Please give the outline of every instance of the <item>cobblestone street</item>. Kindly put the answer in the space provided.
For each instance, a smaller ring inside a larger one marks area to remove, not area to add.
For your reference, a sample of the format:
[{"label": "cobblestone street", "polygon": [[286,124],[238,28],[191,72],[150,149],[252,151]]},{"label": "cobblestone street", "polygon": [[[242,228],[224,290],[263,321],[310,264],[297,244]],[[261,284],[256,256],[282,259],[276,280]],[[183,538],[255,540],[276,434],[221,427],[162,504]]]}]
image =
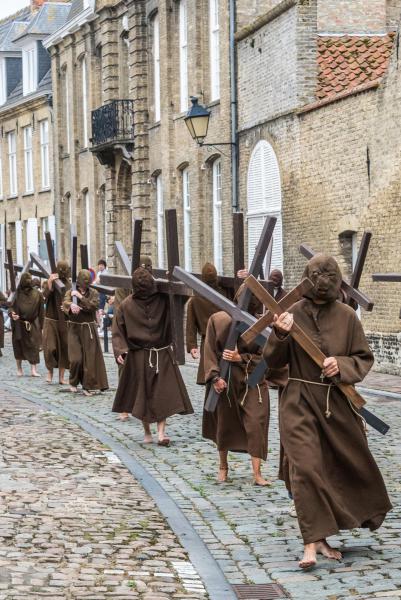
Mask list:
[{"label": "cobblestone street", "polygon": [[[161,485],[184,513],[220,566],[230,583],[280,583],[292,599],[341,600],[395,599],[401,597],[401,559],[400,476],[401,448],[398,437],[401,430],[401,402],[394,397],[368,396],[369,406],[393,427],[385,438],[373,432],[369,433],[371,446],[385,477],[394,507],[382,528],[376,533],[358,530],[334,538],[334,545],[345,546],[343,563],[333,563],[321,559],[317,568],[306,573],[299,572],[298,561],[302,548],[296,520],[288,515],[289,502],[283,484],[276,480],[278,450],[276,393],[272,393],[272,414],[269,445],[270,455],[265,473],[274,483],[268,490],[252,486],[249,460],[245,456],[231,455],[229,484],[216,484],[216,452],[213,445],[201,439],[200,430],[203,390],[195,385],[195,366],[188,365],[182,369],[195,409],[195,416],[172,418],[167,431],[173,441],[171,449],[142,444],[142,428],[134,418],[122,424],[111,411],[114,390],[88,398],[67,393],[66,389],[27,377],[17,379],[9,341],[0,364],[2,387],[2,452],[1,493],[3,513],[0,523],[0,598],[64,598],[85,597],[99,600],[104,597],[124,598],[139,597],[149,599],[202,597],[184,587],[172,563],[189,560],[150,500],[122,465],[113,461],[113,454],[74,425],[39,409],[27,399],[47,403],[92,423],[124,446]],[[116,367],[110,356],[106,360],[111,385],[116,386]],[[156,577],[155,570],[169,574],[169,578]],[[36,597],[30,586],[39,586]],[[149,590],[141,596],[143,586]],[[14,591],[7,595],[7,586]],[[43,363],[39,371],[44,375]]]}]

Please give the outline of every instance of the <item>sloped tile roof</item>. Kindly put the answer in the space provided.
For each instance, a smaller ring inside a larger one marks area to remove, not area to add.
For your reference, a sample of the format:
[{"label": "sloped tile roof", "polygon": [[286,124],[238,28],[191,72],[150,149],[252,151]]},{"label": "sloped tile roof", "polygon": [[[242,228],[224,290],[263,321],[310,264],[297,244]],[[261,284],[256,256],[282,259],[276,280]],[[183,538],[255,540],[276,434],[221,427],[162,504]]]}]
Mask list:
[{"label": "sloped tile roof", "polygon": [[316,95],[318,100],[334,97],[338,94],[379,79],[386,73],[394,41],[395,33],[392,32],[384,36],[343,36],[339,37],[325,36],[318,36],[318,81]]},{"label": "sloped tile roof", "polygon": [[46,36],[51,34],[64,25],[70,11],[71,4],[45,3],[40,9],[31,21],[22,35],[24,36],[29,35],[41,35]]},{"label": "sloped tile roof", "polygon": [[16,36],[21,34],[27,26],[31,16],[31,12],[29,7],[27,7],[0,21],[0,51],[12,51],[20,49],[13,42]]}]

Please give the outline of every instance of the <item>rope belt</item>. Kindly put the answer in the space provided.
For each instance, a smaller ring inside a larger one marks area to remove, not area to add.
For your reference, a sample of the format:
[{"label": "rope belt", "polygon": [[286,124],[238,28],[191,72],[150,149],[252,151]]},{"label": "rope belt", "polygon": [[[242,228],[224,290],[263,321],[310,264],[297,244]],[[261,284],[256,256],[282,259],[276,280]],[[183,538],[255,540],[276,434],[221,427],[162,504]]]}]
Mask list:
[{"label": "rope belt", "polygon": [[[246,364],[246,370],[245,375],[246,387],[245,392],[240,402],[240,406],[244,406],[249,390],[249,386],[248,382],[249,378],[249,366],[253,359],[249,359]],[[232,363],[230,363],[229,368],[228,381],[228,385],[226,393],[227,399],[228,399],[230,408],[231,408],[230,388],[231,376],[231,369]],[[258,400],[259,404],[262,404],[262,397],[260,387],[257,383],[258,395]]]},{"label": "rope belt", "polygon": [[[325,413],[326,419],[329,419],[332,414],[330,410],[330,398],[331,390],[335,384],[333,383],[327,384],[329,383],[318,382],[306,380],[298,378],[289,377],[288,381],[297,381],[303,383],[327,387],[326,404],[326,409]],[[366,422],[364,418],[356,411],[351,402],[347,397],[348,403],[351,409],[357,417],[358,416],[362,421],[363,425],[366,431]]]},{"label": "rope belt", "polygon": [[32,323],[28,321],[23,320],[22,322],[24,325],[27,332],[30,332],[32,327]]},{"label": "rope belt", "polygon": [[67,324],[70,325],[70,324],[75,325],[84,326],[88,326],[90,335],[90,339],[93,340],[93,336],[92,329],[90,326],[93,324],[97,326],[97,322],[96,321],[90,322],[86,322],[80,323],[71,321],[67,321]]},{"label": "rope belt", "polygon": [[[166,350],[172,347],[169,344],[168,346],[160,348],[156,348],[154,347],[145,349],[149,351],[149,367],[152,368],[156,367],[156,374],[160,373],[159,372],[159,352]],[[152,361],[152,356],[154,352],[156,356],[156,365],[154,365]]]}]

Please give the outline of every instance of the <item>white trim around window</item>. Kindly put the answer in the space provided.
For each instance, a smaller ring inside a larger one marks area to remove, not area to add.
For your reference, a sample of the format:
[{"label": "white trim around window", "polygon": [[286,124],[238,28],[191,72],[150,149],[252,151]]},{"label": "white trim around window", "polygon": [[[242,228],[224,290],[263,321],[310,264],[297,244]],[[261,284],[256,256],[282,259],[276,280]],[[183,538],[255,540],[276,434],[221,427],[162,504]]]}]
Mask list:
[{"label": "white trim around window", "polygon": [[162,176],[160,173],[156,178],[156,189],[157,211],[157,245],[158,263],[158,267],[162,269],[165,268],[165,227],[164,208],[163,185]]},{"label": "white trim around window", "polygon": [[188,108],[188,51],[187,32],[188,28],[187,15],[187,0],[181,0],[179,6],[179,56],[180,78],[180,108],[181,112],[185,112]]},{"label": "white trim around window", "polygon": [[223,251],[222,246],[223,242],[222,237],[222,189],[221,166],[221,159],[216,159],[213,163],[212,167],[213,203],[213,238],[214,260],[215,267],[220,275],[223,271]]},{"label": "white trim around window", "polygon": [[1,59],[0,57],[0,105],[2,105],[6,102],[7,98],[7,77],[6,58],[2,57]]},{"label": "white trim around window", "polygon": [[86,58],[85,55],[81,60],[82,89],[82,114],[83,136],[82,140],[83,142],[83,147],[87,148],[89,143],[88,136],[88,78]]},{"label": "white trim around window", "polygon": [[4,191],[3,188],[3,165],[2,148],[0,144],[0,200],[4,199],[3,198]]},{"label": "white trim around window", "polygon": [[188,271],[192,271],[192,250],[191,243],[192,239],[191,230],[191,212],[190,189],[190,182],[189,169],[185,168],[182,172],[182,190],[183,210],[184,220],[183,218],[184,230],[184,268]]},{"label": "white trim around window", "polygon": [[212,101],[218,100],[220,97],[220,58],[219,25],[219,0],[209,0],[209,33],[210,55],[210,79],[211,87],[210,96]]},{"label": "white trim around window", "polygon": [[41,157],[41,183],[42,189],[48,189],[50,186],[50,176],[49,153],[49,122],[47,119],[40,122],[40,135]]},{"label": "white trim around window", "polygon": [[154,91],[154,119],[157,123],[160,119],[161,113],[160,82],[160,37],[159,16],[160,15],[156,14],[153,19],[153,71],[154,79],[153,77]]},{"label": "white trim around window", "polygon": [[34,189],[33,176],[33,165],[32,142],[32,126],[28,126],[23,128],[24,152],[24,162],[25,184],[25,193],[32,193]]},{"label": "white trim around window", "polygon": [[91,263],[91,228],[90,217],[91,213],[90,206],[90,196],[89,191],[85,191],[83,195],[84,202],[85,218],[86,240],[88,254],[88,258],[89,266]]},{"label": "white trim around window", "polygon": [[66,68],[63,73],[63,82],[64,104],[65,112],[64,116],[65,120],[65,150],[68,155],[70,151],[70,101],[69,90],[68,71]]},{"label": "white trim around window", "polygon": [[27,95],[36,91],[38,83],[37,45],[35,40],[33,44],[26,47],[22,49],[23,67],[23,96]]},{"label": "white trim around window", "polygon": [[8,155],[9,175],[9,196],[17,196],[17,164],[16,141],[16,132],[12,131],[7,134]]}]

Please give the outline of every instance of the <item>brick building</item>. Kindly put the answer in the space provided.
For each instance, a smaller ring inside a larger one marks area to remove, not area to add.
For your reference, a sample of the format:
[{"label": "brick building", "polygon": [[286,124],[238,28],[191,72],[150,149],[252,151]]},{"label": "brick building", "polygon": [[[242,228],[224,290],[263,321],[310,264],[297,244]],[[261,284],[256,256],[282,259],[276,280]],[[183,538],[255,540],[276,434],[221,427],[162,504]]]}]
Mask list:
[{"label": "brick building", "polygon": [[39,241],[43,236],[44,231],[49,230],[55,235],[54,200],[52,188],[52,164],[50,159],[52,151],[52,88],[50,74],[50,57],[42,43],[44,38],[61,25],[67,14],[68,8],[63,2],[43,2],[39,0],[31,0],[30,6],[0,22],[0,239],[0,288],[4,289],[6,285],[4,266],[6,247],[12,248],[17,261],[22,264],[28,257],[30,251],[41,252]]},{"label": "brick building", "polygon": [[369,332],[379,368],[398,373],[401,364],[399,308],[401,287],[371,283],[371,273],[381,271],[401,271],[401,261],[398,249],[401,242],[400,168],[399,37],[398,33],[401,3],[382,0],[343,2],[328,0],[282,0],[237,32],[240,154],[240,206],[248,212],[257,229],[266,214],[277,214],[283,229],[276,234],[274,259],[277,265],[283,264],[287,285],[293,286],[301,275],[305,261],[298,252],[299,242],[304,241],[316,249],[334,254],[339,260],[346,276],[352,271],[357,249],[364,230],[371,229],[373,236],[361,288],[372,297],[376,305],[372,314],[362,314],[363,323]]}]

